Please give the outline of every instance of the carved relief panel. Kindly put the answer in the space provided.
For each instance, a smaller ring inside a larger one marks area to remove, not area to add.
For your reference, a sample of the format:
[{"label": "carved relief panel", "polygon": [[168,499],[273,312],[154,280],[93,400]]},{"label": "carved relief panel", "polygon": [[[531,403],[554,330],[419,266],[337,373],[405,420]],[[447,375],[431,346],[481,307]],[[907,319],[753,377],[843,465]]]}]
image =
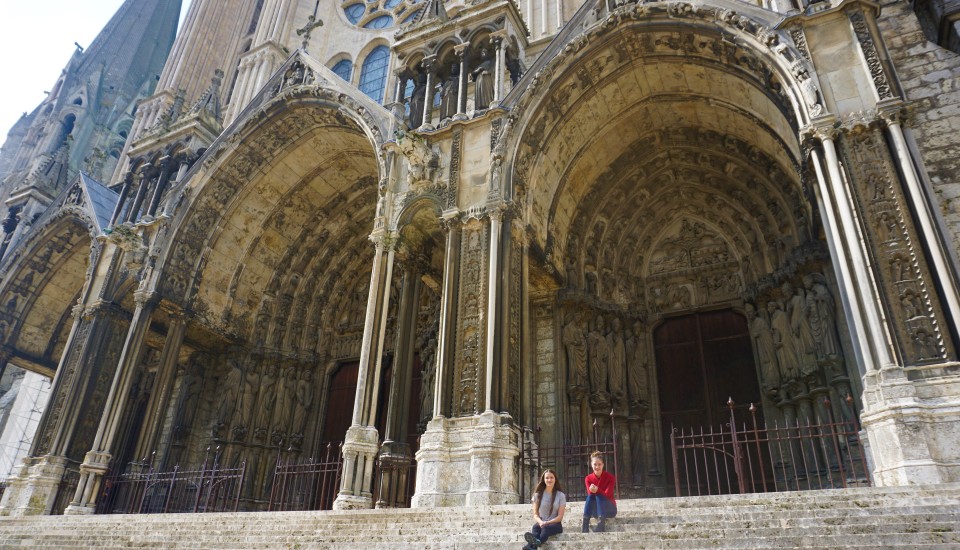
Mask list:
[{"label": "carved relief panel", "polygon": [[459,297],[458,302],[455,365],[453,384],[453,416],[468,416],[481,412],[482,404],[485,357],[486,284],[487,278],[489,225],[476,219],[471,219],[464,223],[461,240]]}]

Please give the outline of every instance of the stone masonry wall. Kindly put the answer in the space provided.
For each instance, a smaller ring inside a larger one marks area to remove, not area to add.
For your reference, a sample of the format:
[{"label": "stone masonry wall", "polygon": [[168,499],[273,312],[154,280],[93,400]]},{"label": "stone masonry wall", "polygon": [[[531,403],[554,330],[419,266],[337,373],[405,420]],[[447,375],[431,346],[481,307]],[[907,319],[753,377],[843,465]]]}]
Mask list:
[{"label": "stone masonry wall", "polygon": [[910,127],[916,139],[955,250],[960,248],[960,56],[927,40],[915,15],[906,1],[883,2],[879,25],[914,114]]}]

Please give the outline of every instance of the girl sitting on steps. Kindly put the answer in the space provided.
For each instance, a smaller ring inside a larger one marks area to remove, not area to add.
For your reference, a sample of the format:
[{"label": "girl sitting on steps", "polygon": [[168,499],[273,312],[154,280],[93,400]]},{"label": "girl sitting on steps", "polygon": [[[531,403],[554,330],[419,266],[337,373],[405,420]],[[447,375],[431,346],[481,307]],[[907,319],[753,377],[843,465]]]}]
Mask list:
[{"label": "girl sitting on steps", "polygon": [[605,529],[605,520],[616,516],[617,508],[614,494],[616,483],[615,476],[605,470],[603,456],[598,450],[590,455],[593,472],[586,476],[585,481],[587,496],[584,506],[582,529],[583,534],[589,532],[591,517],[598,517],[598,522],[593,531],[602,533]]},{"label": "girl sitting on steps", "polygon": [[544,543],[551,536],[562,533],[563,529],[561,524],[565,511],[566,497],[563,492],[555,471],[547,468],[542,474],[536,487],[532,501],[535,523],[530,532],[525,533],[524,537],[527,543],[522,550],[534,550]]}]

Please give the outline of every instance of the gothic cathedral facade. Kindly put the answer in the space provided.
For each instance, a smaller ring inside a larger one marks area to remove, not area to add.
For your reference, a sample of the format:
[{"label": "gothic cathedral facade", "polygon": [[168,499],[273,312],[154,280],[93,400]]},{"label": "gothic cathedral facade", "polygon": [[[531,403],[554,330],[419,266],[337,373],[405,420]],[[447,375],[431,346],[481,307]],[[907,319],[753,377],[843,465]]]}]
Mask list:
[{"label": "gothic cathedral facade", "polygon": [[[525,449],[615,440],[621,479],[632,496],[672,495],[672,430],[717,425],[748,410],[770,425],[837,419],[856,424],[867,460],[863,475],[876,485],[960,482],[960,276],[960,45],[956,9],[941,1],[803,0],[193,0],[175,37],[180,1],[128,0],[93,45],[75,55],[47,100],[12,129],[0,156],[4,215],[0,273],[0,362],[53,378],[49,401],[27,454],[7,482],[0,514],[94,513],[108,476],[137,465],[195,467],[212,445],[226,464],[245,463],[244,508],[264,509],[278,456],[315,457],[334,444],[343,471],[332,507],[370,508],[376,486],[410,483],[412,507],[517,503],[523,490]],[[407,465],[415,481],[383,474],[383,464]]]}]

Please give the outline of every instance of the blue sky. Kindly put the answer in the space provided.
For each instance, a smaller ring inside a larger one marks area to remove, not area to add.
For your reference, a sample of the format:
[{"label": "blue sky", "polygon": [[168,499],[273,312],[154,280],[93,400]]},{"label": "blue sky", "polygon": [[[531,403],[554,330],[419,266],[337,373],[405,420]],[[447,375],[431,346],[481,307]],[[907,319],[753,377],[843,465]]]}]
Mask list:
[{"label": "blue sky", "polygon": [[[45,98],[44,91],[51,88],[75,49],[74,42],[87,47],[122,4],[124,0],[0,0],[0,106],[0,142],[5,141],[7,133],[23,112],[32,110]],[[183,0],[181,19],[189,4],[191,0]]]}]

